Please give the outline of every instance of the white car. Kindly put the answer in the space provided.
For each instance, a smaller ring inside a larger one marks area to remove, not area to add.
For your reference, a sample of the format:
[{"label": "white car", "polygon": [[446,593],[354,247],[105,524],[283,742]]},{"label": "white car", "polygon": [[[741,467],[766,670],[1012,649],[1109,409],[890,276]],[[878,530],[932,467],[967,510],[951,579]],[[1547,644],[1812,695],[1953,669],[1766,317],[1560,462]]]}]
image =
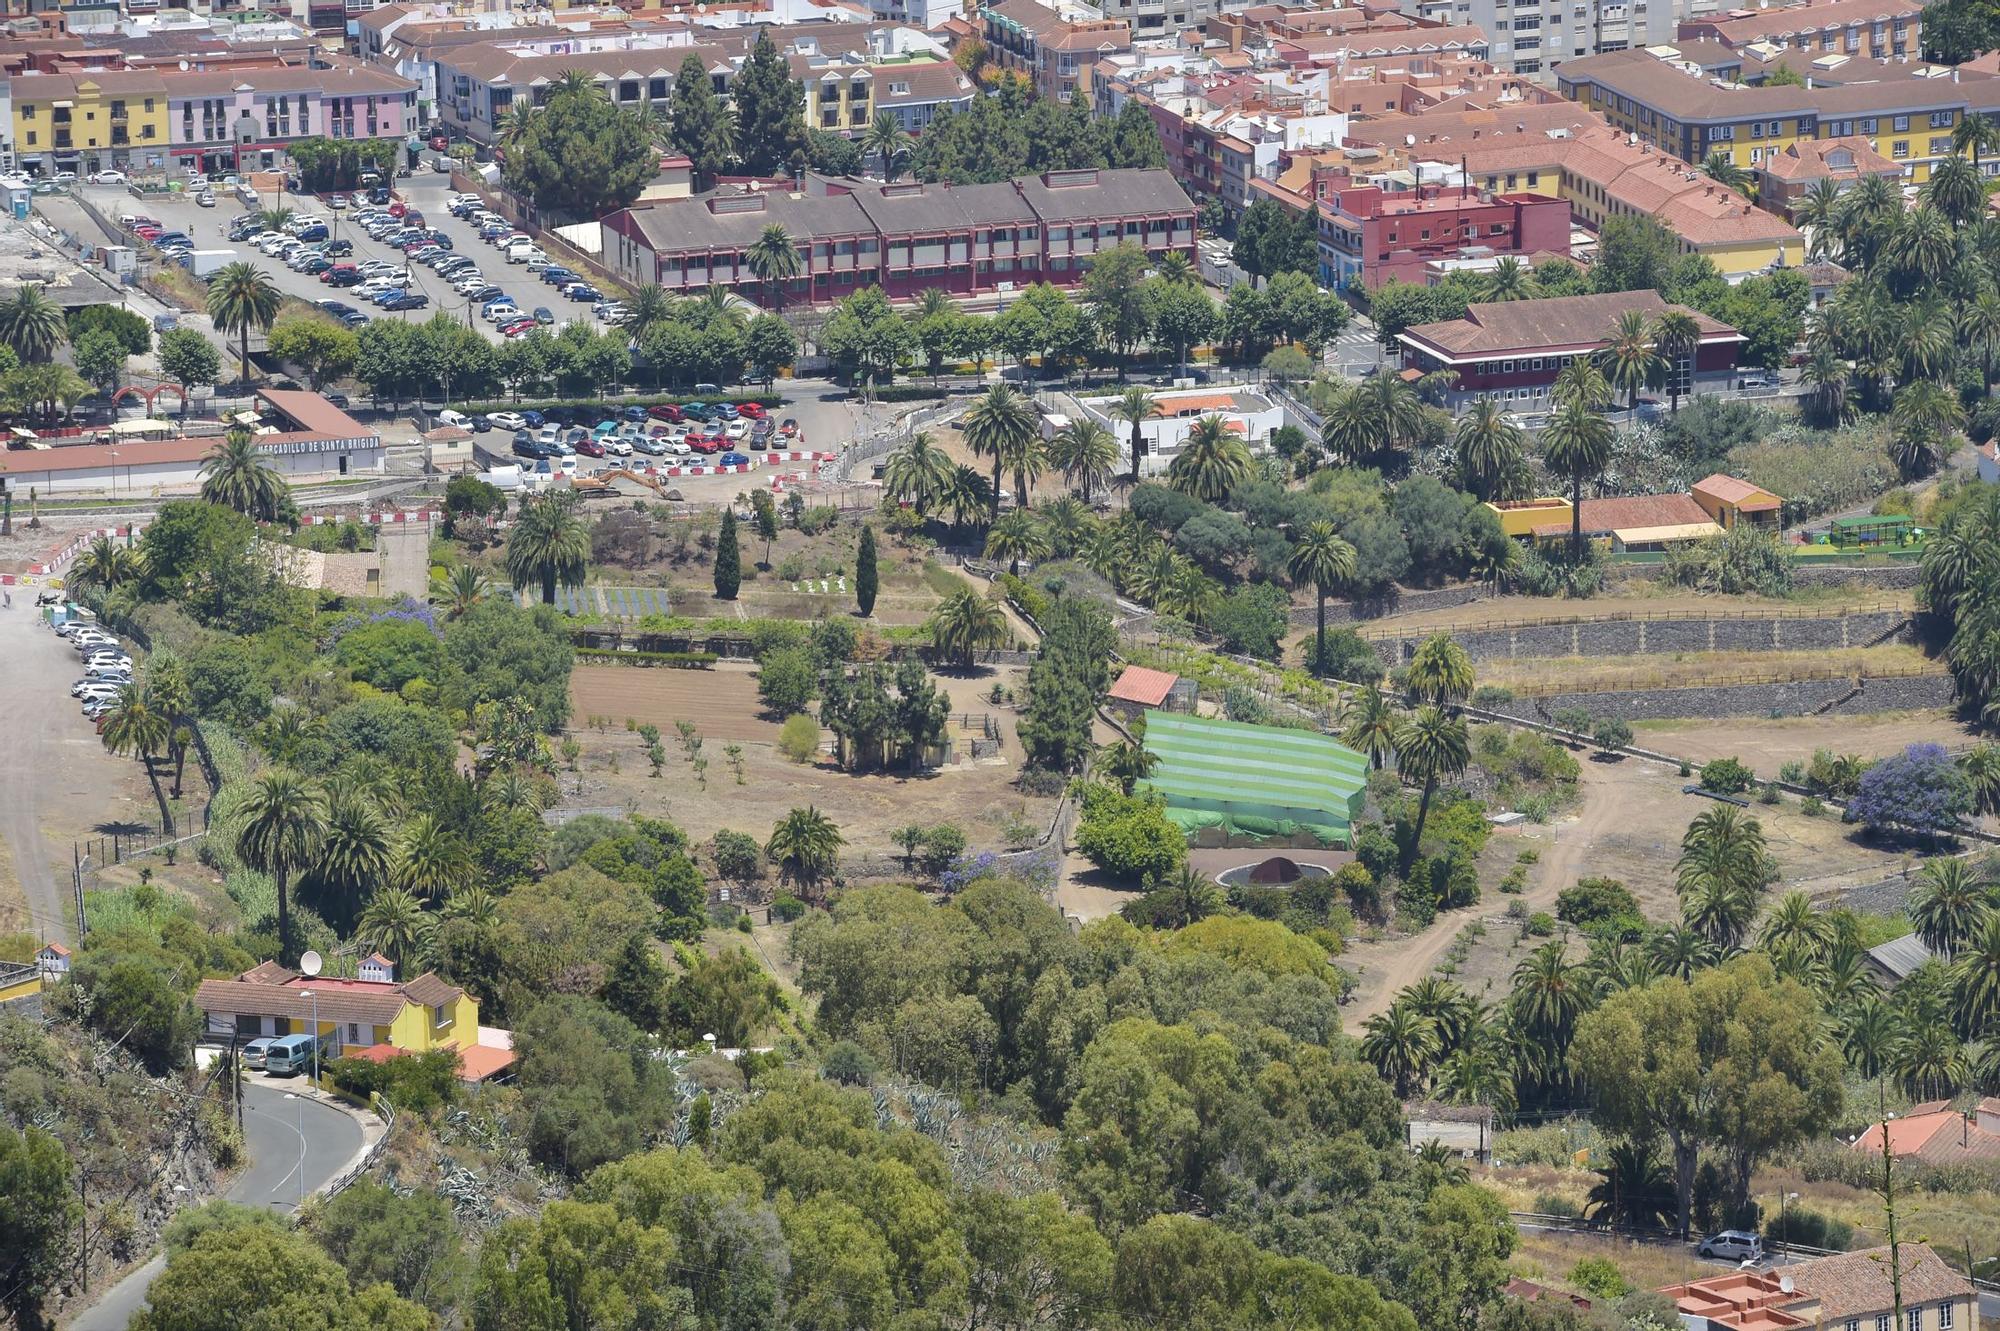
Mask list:
[{"label": "white car", "polygon": [[381,260],[369,260],[358,265],[357,270],[365,279],[381,275],[385,275],[395,270],[395,266]]},{"label": "white car", "polygon": [[740,440],[746,438],[750,431],[750,425],[746,420],[738,419],[727,423],[724,430],[724,437],[730,440]]},{"label": "white car", "polygon": [[294,216],[286,220],[284,228],[289,234],[296,235],[305,230],[315,227],[323,227],[328,225],[326,220],[313,215],[305,214]]},{"label": "white car", "polygon": [[83,658],[86,669],[103,668],[118,669],[128,671],[132,668],[133,662],[131,657],[117,648],[106,648],[88,654]]},{"label": "white car", "polygon": [[122,185],[127,183],[127,176],[123,171],[107,169],[91,173],[87,178],[89,183],[100,185]]},{"label": "white car", "polygon": [[510,431],[515,431],[527,428],[528,422],[524,416],[513,410],[490,413],[488,419],[495,428]]},{"label": "white car", "polygon": [[616,456],[623,457],[631,456],[634,450],[631,440],[622,437],[612,437],[602,441],[608,453]]},{"label": "white car", "polygon": [[103,682],[93,682],[85,681],[73,687],[73,695],[87,703],[94,700],[110,702],[115,701],[120,695],[122,686]]},{"label": "white car", "polygon": [[522,317],[518,307],[511,305],[499,305],[490,307],[483,312],[483,317],[489,322],[497,326]]},{"label": "white car", "polygon": [[86,656],[101,648],[121,649],[121,645],[115,637],[95,630],[75,635],[70,640],[80,656]]},{"label": "white car", "polygon": [[454,409],[447,408],[441,410],[437,417],[441,425],[462,428],[469,428],[470,420],[466,415]]}]

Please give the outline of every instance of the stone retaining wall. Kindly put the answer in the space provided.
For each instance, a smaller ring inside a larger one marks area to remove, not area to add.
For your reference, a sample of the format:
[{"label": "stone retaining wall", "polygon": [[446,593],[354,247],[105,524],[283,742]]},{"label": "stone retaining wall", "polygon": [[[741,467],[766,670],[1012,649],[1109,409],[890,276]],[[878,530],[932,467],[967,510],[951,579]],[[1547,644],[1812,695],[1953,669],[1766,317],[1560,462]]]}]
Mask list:
[{"label": "stone retaining wall", "polygon": [[1854,715],[1949,706],[1954,699],[1953,682],[1949,674],[1868,680],[1852,698],[1853,682],[1841,679],[1618,692],[1569,692],[1516,701],[1514,709],[1529,708],[1544,721],[1565,708],[1582,708],[1598,718],[1616,717],[1630,721],[1650,719],[1696,719],[1729,716],[1807,716],[1831,701],[1830,715]]},{"label": "stone retaining wall", "polygon": [[[1329,626],[1363,623],[1396,614],[1408,614],[1460,607],[1488,597],[1491,589],[1481,584],[1466,584],[1442,588],[1413,590],[1392,587],[1390,593],[1380,600],[1357,602],[1328,599],[1326,615]],[[1293,630],[1316,628],[1316,608],[1311,603],[1291,608],[1290,621]]]},{"label": "stone retaining wall", "polygon": [[[1669,654],[1729,651],[1800,651],[1865,646],[1908,623],[1906,611],[1880,611],[1819,618],[1624,620],[1585,621],[1564,625],[1543,625],[1460,632],[1453,635],[1473,661],[1524,658]],[[1379,657],[1391,667],[1407,662],[1428,635],[1381,639],[1374,644]]]}]

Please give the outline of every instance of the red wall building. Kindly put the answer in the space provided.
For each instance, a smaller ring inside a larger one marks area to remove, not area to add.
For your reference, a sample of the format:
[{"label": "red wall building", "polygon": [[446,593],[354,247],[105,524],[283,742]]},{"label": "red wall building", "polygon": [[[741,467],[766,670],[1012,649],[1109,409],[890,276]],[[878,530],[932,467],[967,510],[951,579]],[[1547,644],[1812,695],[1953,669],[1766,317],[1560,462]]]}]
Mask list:
[{"label": "red wall building", "polygon": [[1427,265],[1437,260],[1484,255],[1568,254],[1571,209],[1568,201],[1527,193],[1484,195],[1475,190],[1424,186],[1420,191],[1387,193],[1375,186],[1352,186],[1320,192],[1320,239],[1322,266],[1334,286],[1342,287],[1357,279],[1372,289],[1391,279],[1425,284]]}]

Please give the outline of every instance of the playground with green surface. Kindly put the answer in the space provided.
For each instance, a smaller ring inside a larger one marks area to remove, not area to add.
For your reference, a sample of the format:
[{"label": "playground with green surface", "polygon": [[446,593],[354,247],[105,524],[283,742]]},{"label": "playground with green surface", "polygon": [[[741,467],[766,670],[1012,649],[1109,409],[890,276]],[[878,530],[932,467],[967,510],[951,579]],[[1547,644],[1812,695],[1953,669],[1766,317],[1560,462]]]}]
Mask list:
[{"label": "playground with green surface", "polygon": [[1155,763],[1137,787],[1157,791],[1166,801],[1166,815],[1192,838],[1293,842],[1303,833],[1322,846],[1348,846],[1353,822],[1361,813],[1366,796],[1367,760],[1321,733],[1154,711],[1147,718],[1143,745]]}]

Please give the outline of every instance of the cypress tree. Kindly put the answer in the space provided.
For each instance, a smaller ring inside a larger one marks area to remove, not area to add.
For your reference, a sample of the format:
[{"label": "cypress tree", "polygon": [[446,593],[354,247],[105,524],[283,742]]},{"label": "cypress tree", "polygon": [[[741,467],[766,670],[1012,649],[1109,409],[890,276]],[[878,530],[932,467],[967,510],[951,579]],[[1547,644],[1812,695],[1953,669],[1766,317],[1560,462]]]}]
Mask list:
[{"label": "cypress tree", "polygon": [[723,516],[714,566],[714,584],[716,597],[731,601],[737,598],[741,580],[739,547],[736,518],[732,510],[725,509]]},{"label": "cypress tree", "polygon": [[803,153],[806,144],[803,85],[790,77],[789,64],[762,30],[732,88],[737,112],[737,152],[749,174],[765,177],[787,168],[793,152]]},{"label": "cypress tree", "polygon": [[692,161],[696,189],[708,187],[727,164],[726,146],[717,131],[721,116],[721,110],[700,57],[690,54],[683,61],[674,83],[671,98],[671,136],[674,146]]},{"label": "cypress tree", "polygon": [[855,587],[859,611],[863,618],[871,617],[878,590],[877,550],[872,528],[864,524],[861,534],[858,555]]}]

